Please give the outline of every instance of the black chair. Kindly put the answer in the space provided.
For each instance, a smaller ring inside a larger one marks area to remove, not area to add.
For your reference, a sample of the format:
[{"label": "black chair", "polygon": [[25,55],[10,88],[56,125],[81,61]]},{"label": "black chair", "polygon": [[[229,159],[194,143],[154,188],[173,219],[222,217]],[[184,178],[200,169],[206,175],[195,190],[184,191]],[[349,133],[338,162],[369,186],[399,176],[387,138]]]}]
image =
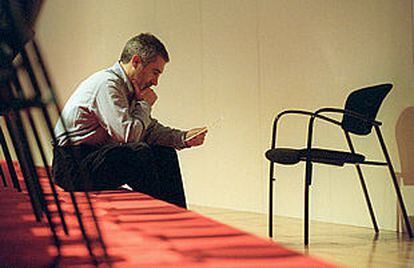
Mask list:
[{"label": "black chair", "polygon": [[[56,206],[64,234],[70,235],[56,187],[52,180],[52,176],[48,166],[45,151],[47,147],[42,144],[40,137],[46,135],[56,144],[56,139],[51,118],[53,111],[60,115],[60,110],[51,80],[34,37],[33,27],[43,1],[39,0],[26,1],[22,0],[0,0],[0,67],[0,115],[5,118],[7,129],[19,164],[36,220],[41,221],[45,214],[54,242],[60,257],[63,238],[58,230],[59,226],[52,213],[51,206]],[[69,193],[82,237],[92,261],[95,266],[102,262],[110,262],[96,214],[88,192],[84,193],[86,206],[80,207],[74,192]],[[47,183],[41,183],[34,159],[34,153],[39,154],[43,163],[46,174]],[[12,165],[11,157],[7,156],[8,150],[3,133],[0,127],[0,143],[8,165]],[[33,113],[36,109],[40,114],[39,119],[46,123],[46,131],[41,131],[41,127],[35,122]],[[37,147],[33,152],[28,139],[30,131],[34,136]],[[85,225],[85,212],[89,213],[87,217],[91,218],[93,223],[90,228]],[[46,192],[43,188],[48,182],[53,198],[47,198],[51,194]],[[12,177],[14,186],[19,189],[18,181]],[[29,120],[27,125],[23,120],[24,116]],[[96,254],[98,249],[104,258]]]},{"label": "black chair", "polygon": [[[344,166],[344,164],[351,164],[355,165],[366,201],[375,232],[379,232],[377,223],[362,172],[361,165],[365,165],[388,166],[391,177],[396,193],[398,201],[410,238],[414,238],[401,192],[398,186],[397,179],[383,138],[380,130],[381,122],[376,120],[376,116],[381,105],[384,99],[391,89],[393,84],[381,84],[360,89],[353,92],[348,96],[344,109],[332,108],[321,108],[314,112],[299,110],[287,110],[283,111],[277,115],[273,123],[271,147],[265,154],[270,163],[269,186],[269,237],[273,237],[273,184],[276,179],[274,177],[274,169],[275,163],[286,165],[292,165],[302,161],[306,161],[305,170],[304,215],[304,244],[308,246],[309,240],[309,188],[312,182],[312,167],[313,163],[318,163],[339,166]],[[309,118],[307,141],[307,147],[299,149],[287,148],[281,148],[276,146],[277,125],[282,116],[294,114],[308,116]],[[318,148],[314,148],[312,144],[315,119],[319,119],[324,121],[341,127],[349,147],[349,151],[342,151]],[[385,162],[373,161],[365,160],[365,156],[356,152],[351,139],[350,133],[361,136],[365,136],[371,133],[373,127],[374,128],[385,158]],[[338,114],[342,115],[342,121],[327,116],[326,114]]]}]

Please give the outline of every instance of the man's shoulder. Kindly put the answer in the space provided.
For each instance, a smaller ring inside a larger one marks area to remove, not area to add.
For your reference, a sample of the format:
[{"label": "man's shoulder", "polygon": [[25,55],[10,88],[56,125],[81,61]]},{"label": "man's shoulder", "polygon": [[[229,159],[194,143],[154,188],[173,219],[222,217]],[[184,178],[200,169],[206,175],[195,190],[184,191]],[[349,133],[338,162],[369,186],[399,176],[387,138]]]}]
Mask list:
[{"label": "man's shoulder", "polygon": [[117,69],[113,66],[106,68],[96,72],[89,77],[88,79],[98,79],[105,80],[103,79],[119,80],[123,80],[122,76]]},{"label": "man's shoulder", "polygon": [[96,72],[83,81],[82,84],[92,84],[96,86],[101,86],[114,85],[119,86],[124,84],[125,83],[123,77],[118,73],[116,69],[112,67],[107,68]]}]

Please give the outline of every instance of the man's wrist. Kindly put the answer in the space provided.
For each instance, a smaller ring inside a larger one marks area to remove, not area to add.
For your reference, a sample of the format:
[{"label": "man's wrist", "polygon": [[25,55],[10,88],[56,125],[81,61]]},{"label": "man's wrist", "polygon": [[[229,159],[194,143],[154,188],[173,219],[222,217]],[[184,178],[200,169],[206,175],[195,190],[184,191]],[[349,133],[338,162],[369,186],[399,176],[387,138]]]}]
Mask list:
[{"label": "man's wrist", "polygon": [[189,145],[187,140],[186,139],[188,131],[184,132],[183,133],[182,138],[182,142],[184,146],[184,148],[189,148],[192,146],[190,145]]}]

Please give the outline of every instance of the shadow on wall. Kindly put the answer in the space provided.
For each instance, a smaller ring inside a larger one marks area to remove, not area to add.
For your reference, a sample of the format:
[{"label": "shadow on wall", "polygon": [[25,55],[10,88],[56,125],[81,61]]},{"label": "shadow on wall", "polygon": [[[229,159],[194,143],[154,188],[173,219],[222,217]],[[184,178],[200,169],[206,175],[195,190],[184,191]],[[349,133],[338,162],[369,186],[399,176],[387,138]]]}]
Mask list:
[{"label": "shadow on wall", "polygon": [[[397,122],[396,127],[396,137],[399,155],[401,170],[400,172],[395,174],[398,176],[399,183],[403,190],[404,194],[404,198],[407,203],[408,212],[411,224],[413,227],[414,219],[414,209],[413,211],[414,203],[414,191],[409,189],[414,187],[414,107],[412,106],[405,109],[401,114]],[[406,229],[402,225],[401,212],[397,204],[397,231],[401,231],[406,232]],[[403,187],[408,186],[410,187]]]},{"label": "shadow on wall", "polygon": [[405,109],[401,114],[397,122],[396,129],[396,136],[401,167],[401,171],[398,175],[403,185],[414,185],[414,107],[412,106]]}]

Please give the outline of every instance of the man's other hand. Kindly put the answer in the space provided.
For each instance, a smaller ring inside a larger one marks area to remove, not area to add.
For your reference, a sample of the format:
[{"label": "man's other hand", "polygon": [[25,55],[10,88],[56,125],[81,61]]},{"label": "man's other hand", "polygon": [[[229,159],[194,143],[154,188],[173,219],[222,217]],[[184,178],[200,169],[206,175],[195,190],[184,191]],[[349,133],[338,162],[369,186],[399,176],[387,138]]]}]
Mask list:
[{"label": "man's other hand", "polygon": [[[206,133],[207,135],[207,130],[206,130],[195,136],[194,135],[204,129],[206,128],[195,128],[190,130],[186,133],[186,145],[189,147],[198,146],[203,144],[205,139]],[[187,138],[191,137],[193,138],[189,139]],[[193,136],[195,137],[192,137]]]},{"label": "man's other hand", "polygon": [[157,101],[158,97],[154,91],[154,90],[150,88],[146,88],[140,92],[139,96],[138,96],[140,100],[144,100],[145,101],[151,106],[153,106],[156,101]]}]

